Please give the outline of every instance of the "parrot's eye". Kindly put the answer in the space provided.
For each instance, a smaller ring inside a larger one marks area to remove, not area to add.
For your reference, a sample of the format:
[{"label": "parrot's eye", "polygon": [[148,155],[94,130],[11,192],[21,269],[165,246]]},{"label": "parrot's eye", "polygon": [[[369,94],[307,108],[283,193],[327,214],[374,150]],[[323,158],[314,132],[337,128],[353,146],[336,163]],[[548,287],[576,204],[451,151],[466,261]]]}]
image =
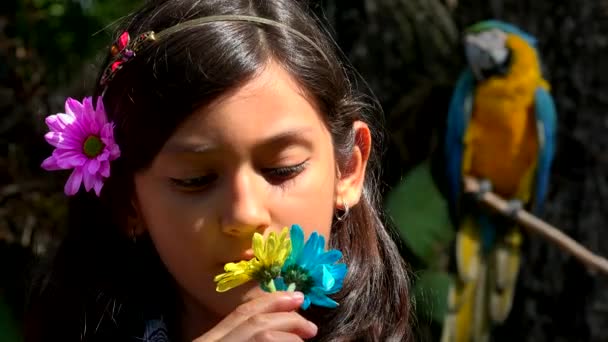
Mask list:
[{"label": "parrot's eye", "polygon": [[489,35],[494,39],[499,41],[503,41],[506,37],[505,38],[505,33],[501,31],[497,30],[491,30],[493,31],[489,31]]}]

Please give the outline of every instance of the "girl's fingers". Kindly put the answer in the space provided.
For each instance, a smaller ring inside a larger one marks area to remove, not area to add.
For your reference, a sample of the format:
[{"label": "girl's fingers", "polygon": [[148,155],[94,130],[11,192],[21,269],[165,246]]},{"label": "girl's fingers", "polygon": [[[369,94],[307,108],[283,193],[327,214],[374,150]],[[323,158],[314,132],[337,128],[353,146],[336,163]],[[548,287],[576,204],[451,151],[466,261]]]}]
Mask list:
[{"label": "girl's fingers", "polygon": [[278,331],[264,331],[255,335],[249,342],[301,342],[305,341],[302,338],[295,334]]},{"label": "girl's fingers", "polygon": [[317,332],[317,328],[314,324],[295,312],[275,312],[255,315],[250,317],[232,331],[222,338],[222,341],[228,342],[247,341],[267,341],[263,339],[278,335],[276,333],[280,332],[293,335],[303,339],[307,338],[311,338],[315,336]]},{"label": "girl's fingers", "polygon": [[303,294],[299,292],[275,292],[264,295],[242,304],[238,307],[213,328],[193,342],[213,341],[217,341],[252,316],[264,313],[277,312],[287,312],[297,310],[302,303],[304,298]]}]

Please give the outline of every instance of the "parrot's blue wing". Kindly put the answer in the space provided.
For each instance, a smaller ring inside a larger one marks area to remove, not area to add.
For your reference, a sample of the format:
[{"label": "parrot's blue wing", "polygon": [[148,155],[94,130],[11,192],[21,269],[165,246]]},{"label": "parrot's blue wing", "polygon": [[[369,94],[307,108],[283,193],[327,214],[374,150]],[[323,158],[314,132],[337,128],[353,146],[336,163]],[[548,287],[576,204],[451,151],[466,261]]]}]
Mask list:
[{"label": "parrot's blue wing", "polygon": [[532,211],[539,212],[546,196],[549,182],[551,165],[552,164],[555,152],[557,122],[555,106],[552,98],[548,91],[541,87],[536,90],[535,97],[535,109],[537,124],[539,131],[539,150],[538,165],[536,175],[536,180],[533,206]]},{"label": "parrot's blue wing", "polygon": [[467,68],[460,76],[456,84],[449,108],[447,120],[445,147],[445,151],[448,185],[448,199],[451,209],[454,209],[461,193],[462,169],[462,162],[464,146],[463,141],[467,125],[471,114],[473,103],[473,93],[475,82],[472,72]]}]

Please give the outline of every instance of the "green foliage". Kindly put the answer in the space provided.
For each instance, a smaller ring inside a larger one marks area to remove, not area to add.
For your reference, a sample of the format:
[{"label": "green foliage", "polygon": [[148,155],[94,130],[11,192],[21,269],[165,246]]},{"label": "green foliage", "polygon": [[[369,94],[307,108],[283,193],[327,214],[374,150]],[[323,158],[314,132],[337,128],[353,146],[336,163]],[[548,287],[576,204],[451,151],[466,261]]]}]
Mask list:
[{"label": "green foliage", "polygon": [[[36,59],[41,62],[32,65],[31,70],[27,70],[21,75],[26,77],[36,75],[53,84],[63,84],[74,79],[83,65],[111,40],[107,34],[103,34],[106,26],[139,5],[142,1],[106,1],[40,0],[24,0],[16,3],[5,33],[9,39],[13,41],[17,59]],[[44,64],[44,70],[35,70]]]},{"label": "green foliage", "polygon": [[0,297],[0,341],[7,342],[18,342],[23,340],[16,328],[15,319],[13,316],[12,311],[8,304]]},{"label": "green foliage", "polygon": [[397,227],[400,236],[410,250],[422,263],[415,279],[412,294],[415,304],[416,315],[439,323],[442,322],[447,310],[447,294],[452,280],[446,270],[449,257],[449,247],[455,235],[449,216],[447,204],[436,186],[431,173],[430,162],[426,161],[410,171],[402,181],[387,195],[386,210]]},{"label": "green foliage", "polygon": [[67,200],[63,192],[63,183],[67,177],[67,172],[48,173],[41,170],[40,164],[51,152],[51,148],[44,140],[45,127],[44,116],[59,112],[66,96],[79,97],[89,92],[98,67],[89,68],[95,58],[106,53],[111,40],[107,26],[143,1],[43,0],[7,0],[0,8],[0,94],[0,166],[0,272],[0,341],[19,341],[18,328],[25,306],[23,302],[31,285],[25,275],[29,269],[32,256],[44,255],[55,246],[63,235],[66,226]]},{"label": "green foliage", "polygon": [[452,279],[447,272],[430,270],[423,270],[418,273],[413,289],[413,296],[415,299],[415,309],[418,316],[430,319],[438,323],[442,323],[448,309],[447,299]]},{"label": "green foliage", "polygon": [[431,174],[429,162],[424,162],[412,170],[387,196],[386,211],[396,224],[400,236],[412,252],[429,267],[438,269],[442,268],[442,263],[446,260],[448,247],[454,237],[454,232],[450,220],[446,201],[436,187]]}]

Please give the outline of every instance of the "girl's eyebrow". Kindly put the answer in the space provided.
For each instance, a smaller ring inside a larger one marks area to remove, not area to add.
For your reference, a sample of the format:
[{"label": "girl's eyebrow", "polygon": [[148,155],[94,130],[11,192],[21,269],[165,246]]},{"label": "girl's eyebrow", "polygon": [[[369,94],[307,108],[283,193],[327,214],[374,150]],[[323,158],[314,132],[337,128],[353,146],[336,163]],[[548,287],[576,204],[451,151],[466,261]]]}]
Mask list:
[{"label": "girl's eyebrow", "polygon": [[254,146],[254,150],[262,150],[274,148],[283,146],[291,144],[298,144],[303,146],[311,150],[313,146],[313,139],[311,139],[310,135],[313,131],[312,127],[305,127],[303,128],[293,129],[287,130],[265,138]]},{"label": "girl's eyebrow", "polygon": [[186,153],[205,153],[213,150],[217,148],[217,145],[209,143],[203,143],[181,142],[174,142],[176,143],[171,143],[166,146],[162,148],[162,152],[167,153],[179,154]]},{"label": "girl's eyebrow", "polygon": [[[313,131],[312,127],[305,127],[303,128],[287,130],[265,138],[255,144],[253,148],[255,150],[265,150],[296,143],[301,145],[311,150],[313,146],[313,140],[309,137],[311,132]],[[210,152],[219,148],[218,144],[211,143],[193,142],[181,141],[183,142],[172,142],[161,149],[165,153],[173,153],[177,154],[186,153],[195,153],[200,154]]]}]

